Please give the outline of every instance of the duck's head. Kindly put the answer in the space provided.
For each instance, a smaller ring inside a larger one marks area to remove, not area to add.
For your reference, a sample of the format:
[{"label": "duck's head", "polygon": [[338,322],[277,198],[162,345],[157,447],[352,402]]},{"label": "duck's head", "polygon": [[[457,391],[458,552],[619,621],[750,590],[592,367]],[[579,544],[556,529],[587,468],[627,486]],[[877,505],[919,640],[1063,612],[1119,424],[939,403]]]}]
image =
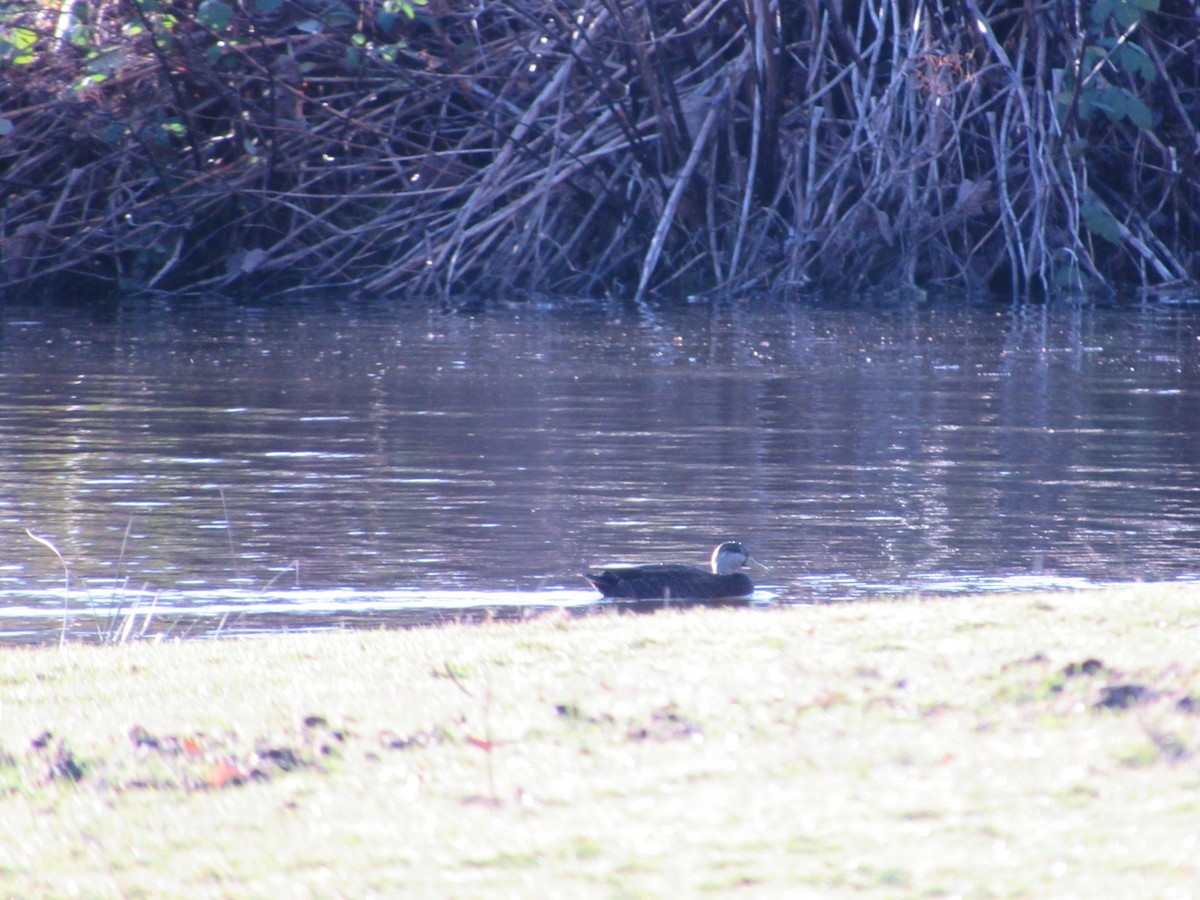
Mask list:
[{"label": "duck's head", "polygon": [[764,571],[768,571],[768,567],[754,559],[740,542],[726,541],[714,549],[711,559],[711,566],[714,574],[723,575],[732,574],[744,566],[751,566]]}]

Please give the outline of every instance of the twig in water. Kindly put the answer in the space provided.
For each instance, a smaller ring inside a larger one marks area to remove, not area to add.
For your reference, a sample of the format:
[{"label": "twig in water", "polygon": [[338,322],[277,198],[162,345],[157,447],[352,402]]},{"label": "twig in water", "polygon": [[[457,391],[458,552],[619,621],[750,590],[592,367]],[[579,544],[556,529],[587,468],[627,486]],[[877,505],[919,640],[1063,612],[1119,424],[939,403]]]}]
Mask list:
[{"label": "twig in water", "polygon": [[[288,567],[280,570],[262,587],[257,590],[260,592],[267,591],[288,572],[293,572],[295,575],[295,585],[299,587],[299,560],[297,559],[291,562]],[[223,615],[216,629],[213,633],[213,638],[220,638],[222,632],[226,625],[231,612],[228,609]]]},{"label": "twig in water", "polygon": [[[132,517],[130,517],[124,532],[116,567],[116,577],[114,581],[114,592],[111,596],[112,605],[104,636],[105,640],[111,641],[114,635],[121,612],[121,605],[117,598],[117,583],[121,583],[121,591],[123,592],[128,582],[126,577],[123,581],[121,573],[124,566],[124,561],[127,544],[132,527]],[[136,609],[137,601],[135,600],[131,616]]]},{"label": "twig in water", "polygon": [[37,535],[27,528],[26,533],[32,539],[51,550],[58,559],[64,570],[64,586],[63,619],[59,645],[60,649],[65,645],[70,589],[70,569],[64,558],[53,543],[48,539]]},{"label": "twig in water", "polygon": [[156,611],[157,604],[160,594],[154,593],[151,603],[150,609],[146,612],[141,629],[138,633],[138,638],[140,639],[145,637],[153,617]]},{"label": "twig in water", "polygon": [[219,491],[226,528],[227,537],[231,559],[234,571],[234,575],[238,576],[238,558],[236,552],[232,529],[232,525],[230,519],[223,487],[219,487]]}]

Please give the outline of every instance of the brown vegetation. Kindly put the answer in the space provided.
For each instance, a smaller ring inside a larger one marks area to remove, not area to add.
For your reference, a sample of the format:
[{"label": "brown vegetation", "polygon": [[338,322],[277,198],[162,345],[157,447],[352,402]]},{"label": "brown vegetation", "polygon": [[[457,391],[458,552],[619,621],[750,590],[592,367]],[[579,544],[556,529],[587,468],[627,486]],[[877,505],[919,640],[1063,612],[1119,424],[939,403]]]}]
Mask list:
[{"label": "brown vegetation", "polygon": [[0,13],[0,291],[77,288],[226,290],[234,287],[349,286],[373,292],[543,291],[627,295],[666,291],[948,286],[1048,293],[1137,285],[1157,291],[1195,283],[1200,239],[1200,20],[1179,0],[1077,0],[1050,4],[925,0],[771,2],[767,0],[500,0],[378,0],[84,0],[67,13],[45,0],[17,0]]}]

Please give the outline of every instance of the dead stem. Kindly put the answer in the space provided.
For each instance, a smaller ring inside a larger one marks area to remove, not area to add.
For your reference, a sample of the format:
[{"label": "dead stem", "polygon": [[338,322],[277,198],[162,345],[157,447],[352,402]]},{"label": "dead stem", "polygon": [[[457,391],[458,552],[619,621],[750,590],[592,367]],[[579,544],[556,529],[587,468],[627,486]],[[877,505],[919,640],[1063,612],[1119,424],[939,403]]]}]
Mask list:
[{"label": "dead stem", "polygon": [[646,295],[651,290],[954,285],[1023,292],[1192,282],[1200,209],[1196,156],[1198,75],[1192,54],[1200,25],[1129,5],[1134,19],[1104,18],[1071,2],[1033,14],[996,1],[771,4],[763,0],[588,0],[581,5],[533,0],[478,4],[452,0],[417,7],[417,19],[397,27],[364,4],[354,26],[255,18],[243,8],[221,30],[173,7],[171,24],[134,4],[142,26],[134,33],[100,0],[92,0],[87,48],[67,48],[43,3],[15,2],[5,20],[38,36],[30,62],[0,61],[7,89],[0,101],[0,177],[6,196],[0,220],[0,292],[79,285],[188,290],[335,285],[439,294],[468,290],[519,290]]}]

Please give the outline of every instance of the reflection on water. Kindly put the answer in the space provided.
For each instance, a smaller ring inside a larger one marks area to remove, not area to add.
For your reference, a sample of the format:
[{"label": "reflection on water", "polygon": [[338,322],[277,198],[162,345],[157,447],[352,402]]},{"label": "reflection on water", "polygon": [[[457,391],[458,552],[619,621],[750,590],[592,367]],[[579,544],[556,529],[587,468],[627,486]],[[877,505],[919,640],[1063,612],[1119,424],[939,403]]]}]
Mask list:
[{"label": "reflection on water", "polygon": [[95,633],[100,610],[156,602],[155,626],[204,634],[215,620],[229,630],[424,620],[486,607],[503,613],[589,604],[595,595],[578,575],[589,564],[660,559],[704,564],[716,542],[737,537],[770,566],[756,599],[784,604],[918,590],[1004,589],[1191,577],[1200,519],[1200,308],[1189,306],[1092,307],[885,303],[845,310],[794,301],[752,300],[661,309],[566,303],[449,311],[402,303],[360,307],[243,308],[216,303],[126,306],[105,313],[54,308],[6,309],[0,331],[0,633],[43,640],[58,637],[64,576],[54,555],[25,536],[26,528],[53,541],[71,566],[72,635]]}]

